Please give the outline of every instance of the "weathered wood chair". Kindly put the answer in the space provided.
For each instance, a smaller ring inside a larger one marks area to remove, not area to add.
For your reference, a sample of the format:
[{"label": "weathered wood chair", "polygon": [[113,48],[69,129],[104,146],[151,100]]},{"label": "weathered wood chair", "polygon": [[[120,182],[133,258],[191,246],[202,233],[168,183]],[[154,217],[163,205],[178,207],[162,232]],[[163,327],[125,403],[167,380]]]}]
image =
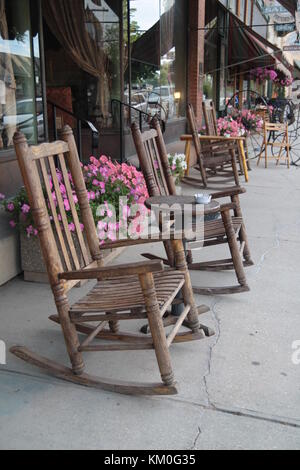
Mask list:
[{"label": "weathered wood chair", "polygon": [[[202,105],[206,132],[207,136],[218,136],[218,128],[217,115],[214,103],[212,100],[205,100]],[[240,170],[244,175],[247,183],[249,179],[248,170],[250,170],[250,162],[248,157],[248,153],[247,139],[238,137],[234,138],[237,143],[237,148],[238,152],[237,155],[240,166]]]},{"label": "weathered wood chair", "polygon": [[[169,349],[172,343],[178,343],[202,339],[214,333],[200,324],[184,253],[182,240],[172,240],[171,245],[176,258],[175,268],[164,270],[162,262],[156,260],[104,268],[96,229],[88,198],[84,179],[73,134],[69,127],[64,127],[61,141],[29,148],[24,134],[16,133],[14,139],[15,149],[36,225],[43,255],[58,314],[49,318],[61,326],[72,369],[40,356],[23,347],[17,346],[12,348],[11,352],[20,358],[47,371],[54,376],[79,384],[127,394],[149,394],[167,395],[177,393]],[[147,384],[108,380],[90,376],[84,372],[85,366],[83,359],[83,352],[122,351],[128,350],[154,350],[163,382]],[[73,239],[69,231],[67,217],[56,172],[56,158],[61,169],[76,230],[74,236],[81,250],[82,258],[77,256]],[[163,325],[163,316],[180,292],[184,310],[171,332],[167,337]],[[119,321],[133,319],[148,319],[151,335],[147,336],[119,332]],[[96,284],[84,298],[72,305],[68,301],[68,291],[81,281],[96,280]],[[80,220],[76,211],[67,168],[70,172],[80,207]],[[191,331],[179,333],[179,329],[187,318]],[[78,332],[88,336],[80,342]],[[52,197],[52,193],[56,194],[57,208]],[[54,188],[50,187],[49,174],[52,178]],[[81,230],[80,222],[84,224],[84,234]],[[112,342],[99,343],[98,339]],[[126,239],[121,244],[126,245]]]},{"label": "weathered wood chair", "polygon": [[[185,177],[183,181],[188,184],[200,184],[207,189],[208,185],[208,179],[214,177],[219,176],[223,178],[214,181],[213,184],[220,184],[224,186],[233,176],[236,186],[240,186],[239,177],[236,160],[237,148],[237,143],[235,139],[228,139],[224,137],[212,136],[202,136],[200,140],[196,119],[192,105],[188,105],[187,111],[188,119],[192,133],[191,135],[185,135],[181,136],[181,140],[187,142],[193,141],[195,147],[198,165],[195,168],[201,173],[201,179],[188,176]],[[230,165],[232,170],[228,175],[228,170],[224,170],[224,166]],[[188,165],[190,164],[188,160]]]},{"label": "weathered wood chair", "polygon": [[[222,218],[216,220],[204,221],[204,239],[198,240],[198,245],[205,247],[222,244],[228,244],[232,258],[202,263],[194,263],[190,252],[188,256],[188,265],[190,270],[197,270],[218,271],[234,269],[238,281],[238,285],[227,287],[193,287],[194,293],[205,295],[212,295],[238,293],[249,291],[243,264],[247,266],[253,265],[251,258],[248,241],[238,196],[246,191],[242,188],[231,188],[224,192],[214,194],[213,199],[231,197],[231,203],[221,206]],[[167,153],[163,137],[158,121],[154,119],[152,123],[153,129],[142,134],[136,124],[132,124],[132,133],[140,163],[150,196],[161,196],[176,195],[176,188],[169,164]],[[165,245],[168,259],[163,260],[166,265],[172,265],[173,259],[170,255],[170,247]],[[147,259],[158,259],[151,254],[143,254]],[[230,216],[233,209],[234,217]],[[244,257],[244,264],[242,258]]]},{"label": "weathered wood chair", "polygon": [[[290,168],[290,151],[289,134],[288,123],[284,124],[278,123],[272,123],[265,120],[263,128],[263,140],[260,152],[257,163],[258,167],[264,154],[265,164],[265,168],[268,168],[268,162],[270,158],[275,158],[277,167],[280,163],[280,159],[284,158],[287,165],[288,169]],[[273,157],[270,156],[268,152],[269,147],[273,147]],[[271,137],[278,133],[278,137],[275,139]],[[277,149],[277,153],[274,152],[274,148]]]}]

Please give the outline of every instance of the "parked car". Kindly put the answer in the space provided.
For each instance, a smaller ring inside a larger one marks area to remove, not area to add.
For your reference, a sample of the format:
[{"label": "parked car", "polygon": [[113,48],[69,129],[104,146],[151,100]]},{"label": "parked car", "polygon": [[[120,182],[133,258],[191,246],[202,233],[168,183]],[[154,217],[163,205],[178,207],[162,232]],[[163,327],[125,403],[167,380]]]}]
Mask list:
[{"label": "parked car", "polygon": [[168,86],[155,87],[149,97],[149,106],[154,105],[159,103],[163,109],[164,112],[166,116],[161,118],[165,120],[172,118],[176,112],[176,106],[172,87]]},{"label": "parked car", "polygon": [[[134,92],[131,97],[131,106],[134,107],[137,111],[131,110],[131,116],[132,120],[137,120],[139,119],[139,115],[140,113],[138,111],[143,111],[141,112],[147,113],[148,106],[148,102],[145,94],[141,92]],[[125,107],[125,116],[128,120],[129,114],[129,109]],[[125,93],[125,102],[129,104],[129,97],[128,93]]]},{"label": "parked car", "polygon": [[42,98],[36,98],[36,118],[37,122],[34,121],[33,106],[33,99],[26,99],[17,101],[16,108],[14,107],[8,108],[4,113],[2,119],[2,133],[5,133],[5,128],[12,126],[16,126],[20,131],[24,133],[26,137],[30,142],[34,142],[34,138],[37,127],[37,133],[38,141],[43,140],[44,134],[44,122],[43,105]]}]

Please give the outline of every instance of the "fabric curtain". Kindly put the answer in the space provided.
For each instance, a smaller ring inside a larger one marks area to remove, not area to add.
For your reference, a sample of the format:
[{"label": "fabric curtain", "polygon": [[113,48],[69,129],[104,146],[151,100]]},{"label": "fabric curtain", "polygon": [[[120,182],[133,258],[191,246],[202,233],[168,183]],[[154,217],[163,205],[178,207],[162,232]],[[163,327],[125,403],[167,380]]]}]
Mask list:
[{"label": "fabric curtain", "polygon": [[109,82],[108,77],[109,61],[101,46],[103,39],[103,31],[101,25],[92,11],[85,7],[83,0],[43,0],[43,13],[46,21],[52,32],[75,63],[82,69],[91,75],[98,79],[98,85],[97,106],[99,106],[104,117],[108,116]]}]

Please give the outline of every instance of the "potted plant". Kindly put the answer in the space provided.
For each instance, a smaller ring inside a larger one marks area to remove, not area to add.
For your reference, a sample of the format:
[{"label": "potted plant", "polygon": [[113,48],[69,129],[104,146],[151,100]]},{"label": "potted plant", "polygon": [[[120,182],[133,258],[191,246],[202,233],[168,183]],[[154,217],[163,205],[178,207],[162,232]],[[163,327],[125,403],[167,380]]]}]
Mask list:
[{"label": "potted plant", "polygon": [[226,116],[218,119],[217,123],[218,133],[220,136],[229,137],[227,138],[234,137],[241,137],[245,135],[246,134],[246,130],[241,121],[228,115]]},{"label": "potted plant", "polygon": [[[98,158],[91,157],[89,164],[82,167],[87,189],[87,193],[99,237],[99,242],[105,249],[105,240],[115,241],[120,232],[127,230],[128,220],[132,222],[139,217],[135,214],[131,214],[132,207],[136,204],[143,204],[148,197],[147,191],[143,175],[133,166],[114,162],[105,156]],[[10,215],[10,226],[20,232],[21,246],[21,259],[25,280],[46,282],[47,278],[38,240],[38,232],[34,224],[32,213],[25,189],[23,187],[13,199],[6,199],[4,195],[0,194],[0,202],[4,207],[5,211]],[[61,171],[57,169],[57,176],[60,187],[60,191],[66,212],[69,230],[76,242],[75,227],[65,184]],[[56,195],[51,175],[49,175],[49,179],[53,200],[57,211],[58,219],[62,224],[62,219],[60,214]],[[69,178],[73,193],[72,195],[80,221],[80,211],[77,197],[74,190],[71,174]],[[50,219],[53,222],[49,202],[46,197]],[[104,255],[108,256],[112,252],[104,249]],[[75,241],[75,248],[80,252],[80,248]],[[81,230],[84,231],[84,226],[80,224]],[[140,228],[137,223],[136,230]]]},{"label": "potted plant", "polygon": [[182,189],[180,185],[181,180],[184,178],[187,167],[186,157],[184,154],[180,154],[176,153],[177,154],[170,154],[168,155],[169,163],[172,173],[173,177],[176,187],[176,191],[178,195],[182,195]]}]

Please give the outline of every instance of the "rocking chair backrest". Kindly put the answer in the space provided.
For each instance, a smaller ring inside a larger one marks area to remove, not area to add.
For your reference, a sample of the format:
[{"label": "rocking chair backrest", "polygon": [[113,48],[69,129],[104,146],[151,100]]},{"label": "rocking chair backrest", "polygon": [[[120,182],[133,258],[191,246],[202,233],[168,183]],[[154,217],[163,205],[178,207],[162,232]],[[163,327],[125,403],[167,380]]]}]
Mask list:
[{"label": "rocking chair backrest", "polygon": [[135,122],[132,126],[132,130],[133,138],[139,160],[150,197],[168,195],[176,195],[176,190],[169,163],[166,149],[161,129],[158,122],[155,118],[152,122],[152,129],[143,133],[142,133]]},{"label": "rocking chair backrest", "polygon": [[[22,133],[17,132],[14,137],[14,143],[17,156],[34,219],[34,223],[37,229],[43,256],[52,288],[57,286],[62,282],[57,278],[60,273],[97,265],[101,267],[101,254],[95,224],[89,203],[84,179],[73,133],[71,127],[67,126],[62,131],[62,141],[42,144],[38,146],[29,146],[25,137]],[[74,199],[76,195],[80,209],[80,220],[77,212]],[[69,282],[64,287],[66,291],[73,287],[77,282]],[[57,172],[57,163],[62,177],[61,182]],[[69,225],[72,224],[73,233],[71,233]],[[64,199],[62,195],[62,190],[66,194]],[[71,178],[75,191],[71,187]]]},{"label": "rocking chair backrest", "polygon": [[216,112],[213,101],[211,100],[207,100],[203,102],[203,111],[207,135],[216,136],[218,135],[217,117]]},{"label": "rocking chair backrest", "polygon": [[199,132],[197,127],[197,123],[193,107],[191,104],[189,104],[187,110],[188,119],[191,130],[192,135],[198,161],[202,161],[202,152],[201,143],[199,137]]}]

